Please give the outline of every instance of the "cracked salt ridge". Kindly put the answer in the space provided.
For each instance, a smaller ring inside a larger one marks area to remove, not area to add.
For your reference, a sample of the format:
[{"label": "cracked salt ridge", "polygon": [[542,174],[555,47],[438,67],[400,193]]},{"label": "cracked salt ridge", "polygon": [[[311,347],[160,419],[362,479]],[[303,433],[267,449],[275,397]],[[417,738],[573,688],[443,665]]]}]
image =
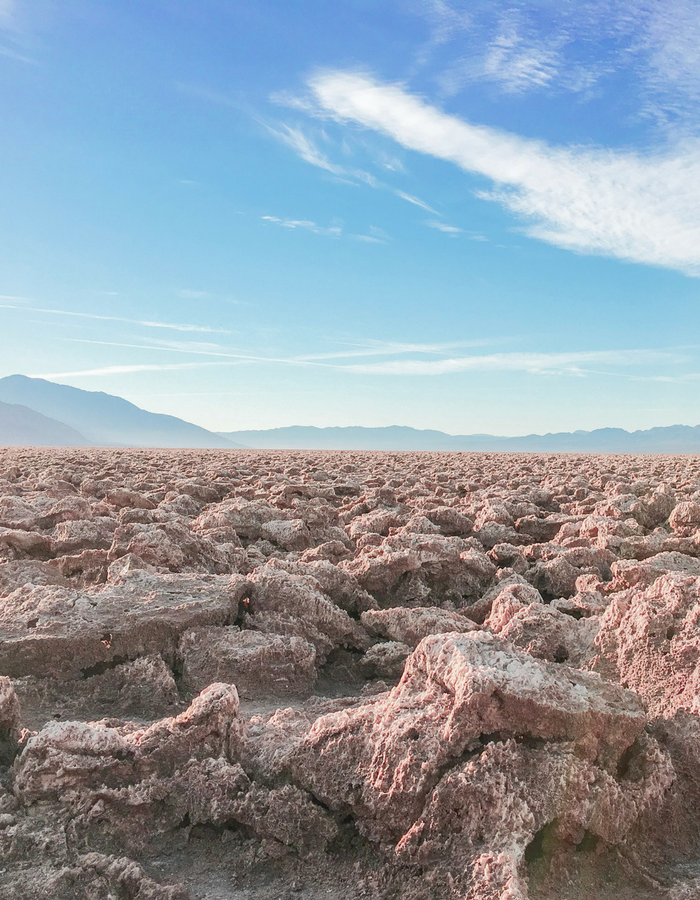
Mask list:
[{"label": "cracked salt ridge", "polygon": [[[15,762],[0,778],[0,897],[221,897],[312,896],[522,898],[650,897],[686,900],[697,895],[700,733],[697,704],[700,469],[698,458],[418,454],[10,450],[0,455],[0,670],[14,677],[0,682],[0,766]],[[241,707],[204,715],[189,738],[196,689],[217,680],[240,685]],[[90,754],[89,746],[110,746],[119,737],[116,757]],[[463,680],[449,688],[449,647]],[[650,711],[645,719],[635,698],[615,681],[638,692]],[[32,766],[46,796],[32,800]],[[71,790],[54,795],[66,772]],[[36,743],[20,727],[27,724],[39,732]],[[592,668],[610,682],[590,681]]]}]

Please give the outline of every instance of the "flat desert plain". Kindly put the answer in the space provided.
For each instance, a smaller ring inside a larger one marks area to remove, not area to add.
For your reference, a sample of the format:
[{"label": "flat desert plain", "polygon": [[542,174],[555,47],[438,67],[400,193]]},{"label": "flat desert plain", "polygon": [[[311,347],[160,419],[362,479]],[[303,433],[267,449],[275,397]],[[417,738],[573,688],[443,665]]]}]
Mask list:
[{"label": "flat desert plain", "polygon": [[693,900],[700,897],[700,457],[314,452],[81,450],[0,450],[0,896],[5,900],[355,900],[458,900]]}]

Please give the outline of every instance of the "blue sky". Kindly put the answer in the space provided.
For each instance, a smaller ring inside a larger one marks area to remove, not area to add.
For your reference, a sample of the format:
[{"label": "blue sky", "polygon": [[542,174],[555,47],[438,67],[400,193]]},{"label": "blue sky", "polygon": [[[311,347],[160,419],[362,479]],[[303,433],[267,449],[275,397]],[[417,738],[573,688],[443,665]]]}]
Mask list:
[{"label": "blue sky", "polygon": [[512,434],[616,426],[632,429],[700,421],[700,6],[697,0],[507,2],[422,0],[0,0],[0,326],[3,334],[0,377],[17,372],[120,395],[152,411],[171,413],[216,430],[312,425],[409,425],[458,433]]}]

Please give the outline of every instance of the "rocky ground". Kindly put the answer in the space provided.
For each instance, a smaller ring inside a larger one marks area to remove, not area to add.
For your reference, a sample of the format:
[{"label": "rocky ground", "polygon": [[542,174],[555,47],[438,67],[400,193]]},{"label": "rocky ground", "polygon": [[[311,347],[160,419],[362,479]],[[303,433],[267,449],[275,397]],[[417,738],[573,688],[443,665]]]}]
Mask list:
[{"label": "rocky ground", "polygon": [[0,897],[6,900],[221,900],[449,898],[476,900],[690,900],[700,897],[700,457],[97,450],[0,450]]}]

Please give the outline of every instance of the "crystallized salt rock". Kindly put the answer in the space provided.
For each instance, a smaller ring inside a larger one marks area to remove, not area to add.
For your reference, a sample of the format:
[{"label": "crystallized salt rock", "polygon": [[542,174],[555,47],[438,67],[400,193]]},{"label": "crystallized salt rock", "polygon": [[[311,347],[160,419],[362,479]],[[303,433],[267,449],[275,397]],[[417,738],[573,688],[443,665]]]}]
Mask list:
[{"label": "crystallized salt rock", "polygon": [[9,560],[30,558],[31,559],[46,560],[51,558],[53,554],[52,543],[49,535],[36,531],[31,531],[20,529],[0,528],[0,558],[11,559]]},{"label": "crystallized salt rock", "polygon": [[38,527],[38,522],[40,518],[40,513],[29,503],[19,497],[11,496],[2,496],[0,499],[0,527],[9,529],[30,530]]},{"label": "crystallized salt rock", "polygon": [[614,580],[611,590],[619,591],[639,585],[644,586],[651,584],[662,575],[669,572],[676,572],[693,576],[700,576],[700,559],[677,552],[663,552],[642,561],[632,560],[620,560],[612,564]]},{"label": "crystallized salt rock", "polygon": [[417,534],[397,534],[384,539],[379,546],[369,548],[352,560],[341,562],[341,567],[354,576],[362,587],[382,602],[394,605],[412,604],[425,606],[446,600],[462,606],[482,593],[497,569],[487,555],[462,538]]},{"label": "crystallized salt rock", "polygon": [[599,626],[598,619],[576,619],[551,606],[535,603],[518,608],[506,607],[505,603],[497,598],[485,626],[491,627],[500,637],[527,653],[538,658],[579,667],[583,667],[593,654],[594,642]]},{"label": "crystallized salt rock", "polygon": [[276,519],[263,524],[260,529],[262,538],[273,542],[289,551],[302,551],[309,548],[313,542],[310,531],[303,519]]},{"label": "crystallized salt rock", "polygon": [[558,556],[553,559],[537,563],[533,572],[527,575],[539,590],[553,598],[569,597],[576,592],[576,580],[581,574],[580,570],[574,566],[563,556]]},{"label": "crystallized salt rock", "polygon": [[546,542],[552,540],[560,530],[565,521],[565,517],[550,516],[545,518],[533,515],[528,515],[515,520],[514,527],[519,534],[526,536],[533,542]]},{"label": "crystallized salt rock", "polygon": [[75,792],[83,792],[103,787],[120,788],[155,775],[164,777],[192,759],[224,756],[230,758],[238,752],[242,735],[242,726],[238,717],[239,700],[234,686],[213,683],[199,695],[185,711],[178,716],[161,720],[148,727],[121,733],[118,729],[78,722],[51,722],[30,739],[15,763],[14,791],[23,802],[61,798]]},{"label": "crystallized salt rock", "polygon": [[490,614],[497,600],[501,608],[508,609],[514,604],[514,609],[523,607],[533,603],[543,603],[542,597],[538,590],[534,587],[523,577],[507,570],[501,570],[497,575],[497,581],[484,594],[478,601],[468,608],[468,615],[479,623],[483,623]]},{"label": "crystallized salt rock", "polygon": [[573,742],[580,757],[604,766],[613,765],[641,733],[646,720],[642,704],[634,694],[591,675],[564,666],[543,662],[520,652],[486,632],[438,635],[424,639],[408,660],[401,681],[387,697],[358,708],[320,718],[291,756],[290,767],[299,782],[333,809],[351,808],[368,835],[382,840],[399,838],[408,822],[417,819],[429,791],[446,765],[479,746],[483,735],[500,734],[503,738],[525,736],[540,740]]},{"label": "crystallized salt rock", "polygon": [[362,613],[361,622],[371,634],[408,645],[413,649],[423,638],[433,634],[452,632],[466,632],[478,629],[477,624],[463,614],[435,608],[423,607],[416,608],[396,607],[382,610],[369,610]]},{"label": "crystallized salt rock", "polygon": [[593,666],[605,675],[627,685],[644,699],[652,715],[671,717],[678,709],[700,714],[700,579],[676,572],[659,576],[650,587],[638,587],[614,597],[602,619],[601,630],[596,642],[600,652]]},{"label": "crystallized salt rock", "polygon": [[316,650],[312,645],[300,637],[241,630],[234,628],[208,626],[189,630],[183,634],[178,649],[178,657],[185,686],[190,690],[201,690],[212,682],[223,681],[235,684],[240,695],[246,698],[292,694],[308,694],[316,678]]},{"label": "crystallized salt rock", "polygon": [[396,845],[399,861],[447,873],[461,889],[460,895],[476,900],[507,897],[528,900],[524,861],[529,847],[535,843],[538,835],[547,835],[550,854],[572,852],[588,837],[615,845],[623,840],[642,812],[659,804],[674,780],[673,768],[654,740],[642,737],[634,757],[640,776],[633,780],[622,778],[580,757],[570,743],[551,743],[544,749],[508,740],[488,743],[481,752],[475,752],[467,762],[455,766],[436,786],[418,819]]},{"label": "crystallized salt rock", "polygon": [[15,692],[9,678],[0,675],[0,765],[9,765],[14,754],[20,733],[20,705]]},{"label": "crystallized salt rock", "polygon": [[[277,569],[294,574],[313,577],[321,592],[333,603],[351,615],[356,615],[365,610],[377,608],[376,600],[358,584],[357,580],[343,569],[327,560],[310,558],[307,554],[314,551],[306,551],[300,560],[287,560],[271,559],[268,564],[268,569]],[[343,553],[340,558],[346,558],[348,553]]]},{"label": "crystallized salt rock", "polygon": [[118,522],[114,519],[103,517],[97,517],[89,520],[66,520],[57,525],[53,531],[51,537],[52,555],[57,556],[77,553],[83,550],[95,549],[108,550],[112,543],[115,530],[118,528]]},{"label": "crystallized salt rock", "polygon": [[360,668],[365,677],[387,679],[392,682],[396,681],[402,674],[406,660],[410,654],[412,648],[403,643],[395,641],[388,641],[375,644],[367,650],[360,661]]},{"label": "crystallized salt rock", "polygon": [[248,577],[246,627],[269,633],[295,635],[314,645],[320,662],[335,647],[364,645],[365,637],[359,626],[345,611],[334,604],[321,592],[319,582],[311,576],[293,574],[272,565],[259,567]]},{"label": "crystallized salt rock", "polygon": [[680,502],[672,511],[669,517],[669,524],[675,533],[684,534],[691,534],[700,529],[700,502],[694,500]]},{"label": "crystallized salt rock", "polygon": [[51,585],[19,588],[6,597],[0,606],[0,672],[15,677],[27,675],[74,678],[107,664],[124,661],[157,652],[169,661],[173,659],[181,632],[198,625],[225,624],[235,619],[240,599],[246,588],[245,580],[239,576],[175,575],[159,576],[138,572],[123,584],[88,589],[81,591]]},{"label": "crystallized salt rock", "polygon": [[241,539],[256,540],[262,537],[262,528],[264,524],[283,517],[280,511],[268,502],[262,500],[248,501],[241,498],[227,500],[203,512],[193,526],[202,530],[224,526],[231,526]]},{"label": "crystallized salt rock", "polygon": [[152,509],[156,506],[153,501],[138,492],[121,488],[109,492],[105,497],[106,502],[118,508],[129,507],[129,508]]},{"label": "crystallized salt rock", "polygon": [[239,549],[229,544],[219,544],[194,532],[179,520],[145,525],[138,523],[119,526],[114,533],[110,551],[113,560],[129,553],[134,554],[153,566],[162,567],[174,572],[197,570],[217,574],[225,574],[237,571],[243,556]]},{"label": "crystallized salt rock", "polygon": [[55,585],[69,587],[71,583],[54,567],[36,560],[14,560],[0,563],[0,598],[6,596],[16,589],[25,585]]}]

